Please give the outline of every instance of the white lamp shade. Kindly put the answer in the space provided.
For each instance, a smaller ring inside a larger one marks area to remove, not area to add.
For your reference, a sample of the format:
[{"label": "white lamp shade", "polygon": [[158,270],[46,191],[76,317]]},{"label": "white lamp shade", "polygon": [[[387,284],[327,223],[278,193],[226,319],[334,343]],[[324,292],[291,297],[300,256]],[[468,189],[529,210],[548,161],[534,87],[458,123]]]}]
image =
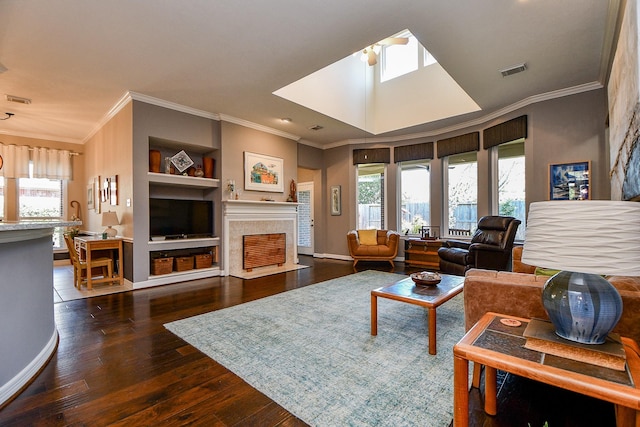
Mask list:
[{"label": "white lamp shade", "polygon": [[116,212],[109,211],[107,212],[103,212],[102,215],[102,226],[110,226],[119,225],[119,221]]},{"label": "white lamp shade", "polygon": [[551,201],[530,203],[522,260],[526,264],[553,269],[602,275],[640,276],[640,203],[634,202],[595,200],[584,200],[580,201]]}]

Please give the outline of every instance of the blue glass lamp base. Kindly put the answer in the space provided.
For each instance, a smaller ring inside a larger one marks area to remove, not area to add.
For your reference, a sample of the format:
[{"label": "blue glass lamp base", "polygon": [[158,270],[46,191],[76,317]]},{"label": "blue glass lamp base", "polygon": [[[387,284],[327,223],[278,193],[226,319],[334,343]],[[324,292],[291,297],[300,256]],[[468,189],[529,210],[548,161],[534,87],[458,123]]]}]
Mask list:
[{"label": "blue glass lamp base", "polygon": [[573,341],[586,344],[603,344],[607,336],[619,321],[622,313],[622,300],[616,288],[601,276],[592,274],[561,271],[549,279],[545,284],[542,295],[542,301],[545,309],[556,330],[558,336]]}]

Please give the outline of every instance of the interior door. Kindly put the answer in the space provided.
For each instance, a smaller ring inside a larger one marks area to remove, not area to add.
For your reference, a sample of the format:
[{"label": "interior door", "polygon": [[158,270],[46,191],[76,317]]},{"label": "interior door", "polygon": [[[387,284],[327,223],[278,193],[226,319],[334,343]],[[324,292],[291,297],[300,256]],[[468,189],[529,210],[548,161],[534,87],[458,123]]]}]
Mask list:
[{"label": "interior door", "polygon": [[305,255],[313,255],[314,251],[314,227],[313,186],[313,182],[304,182],[297,185],[298,209],[298,253]]}]

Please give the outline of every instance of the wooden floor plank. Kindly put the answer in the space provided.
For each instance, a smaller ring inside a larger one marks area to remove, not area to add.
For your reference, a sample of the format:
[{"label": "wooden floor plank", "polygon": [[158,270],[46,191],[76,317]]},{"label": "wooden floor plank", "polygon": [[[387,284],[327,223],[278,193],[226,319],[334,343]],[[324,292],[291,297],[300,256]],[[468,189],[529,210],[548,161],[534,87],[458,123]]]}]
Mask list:
[{"label": "wooden floor plank", "polygon": [[[224,308],[353,273],[352,262],[299,256],[310,268],[249,280],[230,277],[218,277],[55,304],[55,319],[60,338],[59,347],[50,362],[25,390],[0,410],[0,426],[49,426],[148,425],[265,426],[302,426],[306,424],[235,375],[164,328],[165,323]],[[614,426],[612,406],[591,400],[586,401],[574,394],[558,394],[517,378],[500,376],[501,388],[498,396],[499,414],[495,417],[487,417],[482,410],[482,395],[477,389],[470,392],[471,425],[501,427],[518,425],[538,427],[547,419],[552,427],[580,425],[586,419],[602,427]],[[358,271],[370,269],[392,272],[388,263],[358,263]],[[406,274],[417,271],[398,262],[393,271]],[[562,408],[585,406],[580,415],[563,412]],[[562,399],[562,405],[548,405],[547,395]]]}]

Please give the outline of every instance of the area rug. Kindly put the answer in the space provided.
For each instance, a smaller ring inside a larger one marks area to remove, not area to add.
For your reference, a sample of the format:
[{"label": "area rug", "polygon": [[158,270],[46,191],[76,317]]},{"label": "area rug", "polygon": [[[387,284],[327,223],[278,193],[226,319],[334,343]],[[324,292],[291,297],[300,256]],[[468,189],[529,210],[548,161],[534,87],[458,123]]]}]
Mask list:
[{"label": "area rug", "polygon": [[166,328],[223,365],[311,426],[449,426],[453,411],[453,364],[452,347],[464,334],[462,293],[437,309],[437,356],[428,354],[428,318],[426,309],[405,303],[378,298],[378,336],[370,336],[370,290],[407,277],[395,274],[372,271],[365,271],[298,289],[240,305],[166,324]]}]

